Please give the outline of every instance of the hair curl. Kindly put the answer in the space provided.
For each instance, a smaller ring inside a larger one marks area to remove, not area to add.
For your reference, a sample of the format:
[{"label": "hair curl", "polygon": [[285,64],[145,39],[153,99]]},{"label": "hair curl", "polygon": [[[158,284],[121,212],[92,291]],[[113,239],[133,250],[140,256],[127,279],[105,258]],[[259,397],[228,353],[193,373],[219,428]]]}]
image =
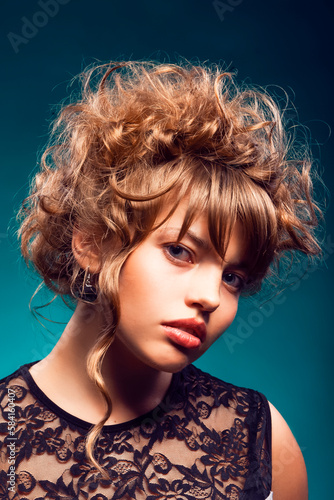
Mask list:
[{"label": "hair curl", "polygon": [[21,213],[23,220],[20,231],[22,252],[26,260],[31,262],[49,288],[58,294],[77,297],[83,282],[83,273],[75,259],[71,248],[73,232],[77,230],[98,242],[111,241],[110,251],[104,255],[100,273],[95,277],[98,294],[97,304],[101,304],[100,297],[106,297],[111,306],[109,327],[101,334],[88,359],[88,373],[104,396],[108,406],[104,419],[90,431],[87,442],[87,452],[91,461],[101,470],[93,454],[94,444],[111,411],[111,402],[101,374],[103,357],[110,345],[119,320],[118,278],[122,266],[129,255],[156,226],[156,220],[163,206],[169,203],[170,216],[184,197],[189,196],[189,206],[180,236],[185,233],[198,213],[207,213],[210,238],[219,255],[224,256],[231,231],[236,221],[243,223],[247,243],[251,279],[248,288],[248,294],[257,291],[272,262],[278,262],[284,252],[296,250],[311,256],[319,254],[320,249],[314,234],[319,209],[312,199],[311,162],[305,151],[298,153],[283,127],[282,114],[278,106],[265,90],[237,86],[231,74],[214,67],[133,62],[125,62],[91,67],[81,74],[82,94],[71,103],[64,105],[54,123],[50,142],[41,159],[41,170],[35,177],[30,197],[26,199]]}]

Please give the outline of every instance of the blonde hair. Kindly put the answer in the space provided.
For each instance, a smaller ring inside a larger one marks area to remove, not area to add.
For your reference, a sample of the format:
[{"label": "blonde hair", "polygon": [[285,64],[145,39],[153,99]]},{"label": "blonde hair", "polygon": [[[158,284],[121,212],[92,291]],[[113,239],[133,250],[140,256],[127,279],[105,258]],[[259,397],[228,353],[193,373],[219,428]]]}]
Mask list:
[{"label": "blonde hair", "polygon": [[74,231],[78,230],[96,242],[111,241],[110,251],[103,254],[100,273],[94,278],[98,295],[95,306],[105,297],[111,305],[109,325],[100,335],[89,356],[88,372],[108,403],[105,417],[89,433],[86,446],[89,459],[103,473],[93,454],[94,444],[111,411],[111,401],[101,374],[103,357],[110,346],[119,320],[118,280],[120,271],[129,254],[155,229],[157,217],[167,203],[170,208],[169,217],[184,197],[189,195],[189,206],[180,235],[182,237],[198,213],[207,213],[210,236],[215,249],[223,256],[234,224],[241,220],[248,245],[250,276],[247,294],[258,290],[272,262],[277,262],[286,251],[298,250],[310,256],[319,254],[320,248],[314,235],[318,208],[312,200],[311,162],[305,152],[298,154],[283,127],[281,113],[278,106],[266,91],[237,86],[232,75],[215,67],[163,64],[147,62],[127,62],[91,67],[81,74],[82,94],[71,103],[64,105],[54,123],[49,145],[42,156],[40,172],[35,176],[31,194],[25,202],[21,214],[23,218],[20,233],[23,256],[33,265],[49,288],[62,296],[69,295],[80,298],[83,281],[83,273],[73,254],[71,246]]}]

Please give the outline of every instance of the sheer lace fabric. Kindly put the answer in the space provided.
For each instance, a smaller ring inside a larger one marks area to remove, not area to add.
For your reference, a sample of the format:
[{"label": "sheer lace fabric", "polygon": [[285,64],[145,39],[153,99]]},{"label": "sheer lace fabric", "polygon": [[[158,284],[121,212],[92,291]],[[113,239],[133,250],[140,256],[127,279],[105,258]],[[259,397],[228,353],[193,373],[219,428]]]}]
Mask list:
[{"label": "sheer lace fabric", "polygon": [[[29,372],[30,363],[0,382],[0,499],[74,499],[83,500],[136,499],[161,500],[174,499],[265,500],[271,493],[271,433],[270,414],[267,401],[261,393],[227,384],[191,365],[173,376],[172,383],[164,399],[158,407],[145,415],[126,423],[106,426],[96,448],[98,461],[108,473],[108,479],[104,479],[100,474],[85,458],[85,436],[90,428],[90,424],[67,413],[54,404],[35,384]],[[15,456],[15,487],[11,489],[10,461]],[[15,418],[15,429],[10,426],[13,414]]]}]

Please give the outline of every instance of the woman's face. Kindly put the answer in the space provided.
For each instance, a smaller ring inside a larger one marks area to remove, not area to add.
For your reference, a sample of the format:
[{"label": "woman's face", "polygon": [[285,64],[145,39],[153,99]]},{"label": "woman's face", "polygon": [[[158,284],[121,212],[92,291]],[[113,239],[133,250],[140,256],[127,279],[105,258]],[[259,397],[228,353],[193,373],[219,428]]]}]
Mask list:
[{"label": "woman's face", "polygon": [[187,203],[180,205],[169,220],[153,233],[129,256],[122,269],[120,280],[120,299],[121,311],[120,320],[114,341],[129,355],[129,362],[137,362],[161,371],[176,372],[197,359],[214,343],[233,321],[237,311],[239,297],[243,282],[247,279],[247,271],[243,264],[245,252],[241,226],[237,224],[232,233],[224,261],[219,256],[214,249],[209,236],[206,214],[199,216],[193,223],[180,243],[176,243],[185,215]]}]

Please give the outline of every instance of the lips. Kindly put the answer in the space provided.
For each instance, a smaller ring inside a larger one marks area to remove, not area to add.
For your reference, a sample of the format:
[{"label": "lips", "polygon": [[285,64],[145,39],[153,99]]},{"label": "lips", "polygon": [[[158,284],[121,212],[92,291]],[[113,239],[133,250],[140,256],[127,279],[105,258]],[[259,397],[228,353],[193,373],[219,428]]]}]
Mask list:
[{"label": "lips", "polygon": [[177,344],[187,348],[196,348],[200,346],[205,340],[206,336],[206,327],[204,323],[199,321],[195,319],[189,318],[190,319],[185,319],[170,321],[167,322],[162,325],[168,337]]}]

